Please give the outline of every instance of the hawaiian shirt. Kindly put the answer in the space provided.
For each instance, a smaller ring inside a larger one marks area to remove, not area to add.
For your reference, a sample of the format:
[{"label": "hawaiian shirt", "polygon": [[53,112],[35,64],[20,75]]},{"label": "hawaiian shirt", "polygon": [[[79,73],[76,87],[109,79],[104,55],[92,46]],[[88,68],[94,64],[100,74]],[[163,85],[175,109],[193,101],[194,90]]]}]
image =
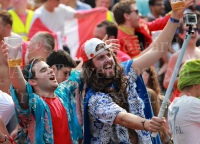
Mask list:
[{"label": "hawaiian shirt", "polygon": [[70,77],[65,81],[59,84],[58,88],[55,91],[56,94],[64,100],[68,107],[67,111],[68,113],[68,118],[70,129],[71,136],[74,141],[74,143],[78,143],[77,139],[80,143],[82,141],[78,139],[84,138],[83,137],[83,119],[82,115],[83,104],[82,91],[84,84],[83,78],[81,77],[81,73],[78,71],[73,71],[70,73]]},{"label": "hawaiian shirt", "polygon": [[[11,86],[11,91],[12,95],[15,105],[16,113],[18,120],[19,123],[23,130],[21,134],[22,135],[26,137],[25,144],[54,144],[52,121],[50,110],[47,103],[38,95],[34,93],[33,92],[31,85],[27,82],[26,83],[26,95],[28,96],[29,108],[25,110],[21,108],[18,99],[16,95],[16,91],[12,85]],[[79,138],[83,138],[82,129],[82,123],[82,119],[79,108],[80,105],[78,104],[74,107],[72,106],[76,105],[76,99],[80,99],[79,93],[76,94],[76,91],[79,91],[77,84],[81,86],[81,82],[79,78],[79,82],[77,79],[76,83],[71,83],[67,80],[60,84],[59,85],[55,92],[64,106],[66,110],[69,125],[70,129],[70,135],[73,144],[77,144],[79,140]],[[76,78],[77,75],[80,76],[80,73],[77,71],[75,71],[71,73],[71,79]],[[69,93],[74,94],[74,98],[71,94],[68,98]],[[68,91],[68,94],[64,92]],[[77,114],[79,116],[77,116],[73,114]],[[79,121],[74,121],[77,119]],[[75,131],[75,127],[77,128]],[[62,87],[65,86],[65,88]]]},{"label": "hawaiian shirt", "polygon": [[[88,102],[88,108],[90,135],[91,136],[90,140],[91,144],[113,144],[117,143],[130,144],[128,129],[124,126],[116,124],[113,123],[116,117],[119,112],[126,112],[125,110],[115,103],[109,95],[101,92],[94,92],[91,96]],[[128,98],[129,110],[131,114],[137,115],[144,118],[145,117],[144,112],[144,105],[143,101],[139,96],[137,93],[136,88],[135,90],[136,85],[135,81],[137,80],[137,77],[135,72],[133,68],[131,67],[128,73],[128,85],[127,89],[128,93]],[[141,144],[149,144],[153,143],[151,141],[150,132],[149,132],[142,130],[136,130],[138,137],[138,142]]]}]

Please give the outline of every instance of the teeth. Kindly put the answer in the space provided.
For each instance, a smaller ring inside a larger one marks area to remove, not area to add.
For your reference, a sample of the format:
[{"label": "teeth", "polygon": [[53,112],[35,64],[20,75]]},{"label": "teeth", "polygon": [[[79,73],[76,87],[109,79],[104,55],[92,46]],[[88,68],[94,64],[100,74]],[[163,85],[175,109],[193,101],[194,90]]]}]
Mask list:
[{"label": "teeth", "polygon": [[111,68],[111,65],[108,65],[104,68]]},{"label": "teeth", "polygon": [[54,78],[54,76],[51,76],[50,79],[53,80]]}]

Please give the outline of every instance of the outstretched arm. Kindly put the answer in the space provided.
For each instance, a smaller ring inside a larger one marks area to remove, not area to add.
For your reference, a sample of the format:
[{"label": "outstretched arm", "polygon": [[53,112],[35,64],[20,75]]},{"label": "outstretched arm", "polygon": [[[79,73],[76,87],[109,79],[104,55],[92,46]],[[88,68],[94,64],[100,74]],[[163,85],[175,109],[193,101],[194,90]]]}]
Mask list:
[{"label": "outstretched arm", "polygon": [[[20,67],[19,66],[17,67],[9,67],[9,73],[11,82],[14,88],[16,89],[17,97],[20,103],[20,105],[23,109],[27,109],[28,107],[28,100],[25,96],[26,88],[26,82],[21,71]],[[4,43],[4,41],[1,41],[1,47],[5,57],[6,59],[8,55],[8,47],[13,48],[8,45],[9,44]]]},{"label": "outstretched arm", "polygon": [[[135,59],[132,65],[132,66],[135,70],[137,75],[141,74],[144,71],[152,65],[165,54],[168,50],[172,41],[174,34],[174,33],[176,29],[179,24],[178,23],[174,23],[170,19],[162,32],[158,37],[154,43],[153,44],[153,48],[152,48],[146,53],[139,57]],[[179,9],[177,10],[173,10],[172,13],[171,17],[178,20],[180,19],[184,11],[184,9]],[[187,7],[192,5],[194,0],[189,0],[185,2]]]},{"label": "outstretched arm", "polygon": [[164,28],[168,21],[170,17],[170,14],[165,15],[164,17],[155,19],[154,21],[150,22],[148,22],[148,26],[150,31],[154,31],[161,30]]},{"label": "outstretched arm", "polygon": [[159,132],[161,128],[163,122],[166,122],[164,118],[162,119],[156,118],[158,117],[153,117],[151,120],[139,117],[139,116],[131,114],[132,113],[120,112],[116,117],[114,121],[115,124],[119,124],[130,128],[132,129],[141,130],[147,130],[151,132]]}]

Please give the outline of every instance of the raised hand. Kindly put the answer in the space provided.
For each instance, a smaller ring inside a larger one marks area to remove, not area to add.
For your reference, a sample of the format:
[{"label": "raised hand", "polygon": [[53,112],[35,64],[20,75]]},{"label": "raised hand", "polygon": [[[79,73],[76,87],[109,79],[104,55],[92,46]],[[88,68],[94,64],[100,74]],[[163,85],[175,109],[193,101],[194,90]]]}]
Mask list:
[{"label": "raised hand", "polygon": [[110,49],[114,51],[115,52],[117,52],[120,48],[120,44],[116,44],[120,42],[119,41],[118,39],[108,39],[108,35],[106,34],[104,38],[101,40],[104,41],[107,45],[111,45]]},{"label": "raised hand", "polygon": [[[6,43],[2,40],[0,43],[2,52],[3,52],[5,58],[12,59],[14,59],[18,57],[22,57],[20,56],[22,52],[21,46],[22,44],[17,45],[19,46],[13,47],[11,46]],[[12,51],[9,55],[8,54],[9,51]]]},{"label": "raised hand", "polygon": [[[185,3],[185,8],[183,8],[172,10],[172,17],[176,19],[180,19],[182,16],[185,9],[186,8],[191,6],[194,5],[194,0],[186,0]],[[171,2],[171,6],[173,1],[174,0],[171,0],[170,4]]]},{"label": "raised hand", "polygon": [[7,59],[8,54],[8,50],[6,42],[5,44],[3,40],[0,42],[2,52],[3,52],[5,58]]}]

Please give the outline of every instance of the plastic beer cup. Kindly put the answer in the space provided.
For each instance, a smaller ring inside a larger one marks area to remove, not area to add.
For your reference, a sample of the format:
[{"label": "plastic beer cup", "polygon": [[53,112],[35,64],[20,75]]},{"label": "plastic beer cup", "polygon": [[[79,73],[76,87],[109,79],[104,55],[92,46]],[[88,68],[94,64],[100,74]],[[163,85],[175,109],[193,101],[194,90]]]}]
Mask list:
[{"label": "plastic beer cup", "polygon": [[185,7],[185,1],[183,0],[171,0],[171,2],[172,10],[179,9],[184,9]]},{"label": "plastic beer cup", "polygon": [[8,66],[11,67],[22,66],[22,37],[20,36],[12,36],[8,37],[4,37],[4,42],[8,44],[9,45],[8,48],[8,59],[7,57],[8,62]]}]

